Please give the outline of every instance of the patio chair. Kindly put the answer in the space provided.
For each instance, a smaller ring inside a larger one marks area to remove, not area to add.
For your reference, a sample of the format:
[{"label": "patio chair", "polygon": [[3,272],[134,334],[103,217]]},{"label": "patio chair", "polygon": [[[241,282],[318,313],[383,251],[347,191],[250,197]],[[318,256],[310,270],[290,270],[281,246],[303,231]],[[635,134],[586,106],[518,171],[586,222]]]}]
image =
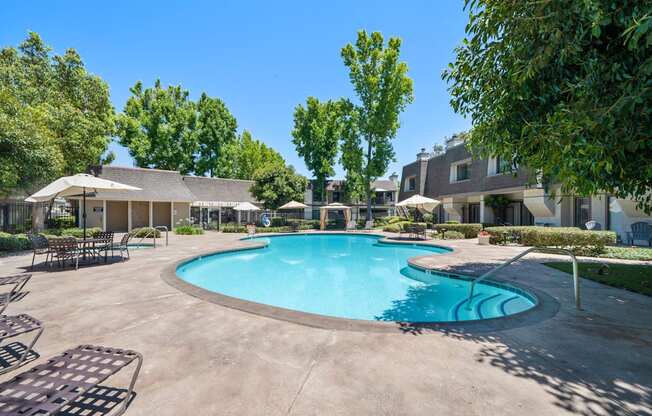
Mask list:
[{"label": "patio chair", "polygon": [[[41,322],[24,313],[16,316],[0,316],[0,343],[8,339],[32,332],[36,331],[36,335],[32,339],[29,346],[25,347],[20,344],[14,351],[18,352],[24,348],[24,350],[17,361],[7,367],[0,369],[0,374],[3,374],[21,366],[31,351],[36,342],[41,335],[44,329]],[[5,355],[10,356],[14,356],[14,354],[4,352],[3,356],[3,360]],[[2,409],[0,407],[0,414],[4,414]],[[11,348],[9,346],[4,348]]]},{"label": "patio chair", "polygon": [[351,220],[346,223],[346,226],[345,231],[349,232],[350,231],[355,231],[357,227],[356,221]]},{"label": "patio chair", "polygon": [[33,269],[36,255],[46,254],[45,262],[48,266],[48,260],[51,254],[51,250],[50,248],[48,239],[44,235],[40,234],[31,234],[30,232],[27,236],[31,244],[33,252],[33,256],[31,266],[32,271]]},{"label": "patio chair", "polygon": [[636,222],[631,225],[631,231],[627,232],[627,236],[628,244],[634,245],[635,241],[646,241],[652,248],[652,227],[649,223],[643,222]]},{"label": "patio chair", "polygon": [[77,240],[73,237],[64,237],[50,240],[50,245],[52,252],[52,261],[56,260],[60,267],[65,267],[66,261],[69,260],[74,261],[76,271],[78,268],[80,250],[79,249]]},{"label": "patio chair", "polygon": [[125,233],[122,237],[119,243],[111,243],[110,250],[111,248],[112,258],[115,250],[119,250],[121,258],[124,260],[123,252],[127,252],[127,258],[129,259],[130,257],[129,248],[128,244],[130,239],[131,239],[132,235],[131,233]]},{"label": "patio chair", "polygon": [[426,226],[419,224],[414,224],[412,227],[412,237],[415,239],[423,239],[423,240],[427,239],[426,228]]},{"label": "patio chair", "polygon": [[[133,391],[143,360],[142,355],[134,351],[99,346],[81,345],[52,358],[46,362],[20,374],[0,385],[0,415],[53,415],[62,410],[67,414],[87,414],[89,409],[99,407],[106,411],[116,409],[115,415],[123,415],[135,395]],[[136,363],[126,395],[118,400],[114,397],[101,395],[102,390],[115,390],[102,386],[98,388],[99,384],[134,362]],[[99,414],[93,410],[92,414]]]},{"label": "patio chair", "polygon": [[256,226],[253,224],[247,224],[246,226],[247,234],[248,236],[252,236],[256,234]]},{"label": "patio chair", "polygon": [[374,225],[374,221],[372,220],[370,220],[365,222],[365,227],[363,228],[367,231],[369,231],[373,230]]},{"label": "patio chair", "polygon": [[107,262],[108,251],[111,250],[112,252],[112,256],[113,258],[113,253],[114,231],[101,231],[94,234],[93,239],[102,240],[94,244],[94,250],[99,256],[103,251],[104,255],[105,263]]},{"label": "patio chair", "polygon": [[0,277],[0,286],[9,285],[13,285],[12,289],[8,292],[5,295],[2,306],[0,306],[0,315],[2,315],[9,304],[13,300],[15,295],[21,292],[26,284],[30,279],[32,275],[30,274],[16,274],[12,275]]},{"label": "patio chair", "polygon": [[299,232],[300,230],[300,223],[297,221],[294,221],[290,222],[290,230],[293,232]]}]

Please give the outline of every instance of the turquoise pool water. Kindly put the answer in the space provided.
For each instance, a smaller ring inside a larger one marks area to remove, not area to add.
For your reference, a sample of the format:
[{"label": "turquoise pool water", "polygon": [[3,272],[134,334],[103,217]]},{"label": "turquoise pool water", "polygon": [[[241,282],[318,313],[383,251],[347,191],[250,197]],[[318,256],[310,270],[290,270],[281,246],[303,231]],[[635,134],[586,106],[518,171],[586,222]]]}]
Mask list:
[{"label": "turquoise pool water", "polygon": [[187,282],[211,291],[246,300],[294,310],[335,317],[366,320],[423,322],[439,322],[482,319],[503,316],[519,312],[534,306],[534,298],[517,289],[488,283],[477,285],[470,309],[465,306],[470,284],[467,280],[424,272],[408,266],[407,258],[422,255],[434,255],[451,251],[445,248],[419,245],[384,244],[379,242],[377,236],[348,234],[298,234],[298,235],[252,238],[251,240],[268,242],[268,247],[207,256],[187,262],[177,268],[177,275]]}]

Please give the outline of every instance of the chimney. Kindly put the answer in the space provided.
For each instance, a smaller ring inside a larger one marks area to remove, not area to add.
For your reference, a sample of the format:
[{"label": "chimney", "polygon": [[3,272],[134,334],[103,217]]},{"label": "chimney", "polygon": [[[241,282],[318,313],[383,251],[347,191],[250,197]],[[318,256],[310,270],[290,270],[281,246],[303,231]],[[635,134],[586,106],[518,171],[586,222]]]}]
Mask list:
[{"label": "chimney", "polygon": [[428,152],[427,153],[425,148],[421,148],[420,152],[417,155],[417,160],[419,161],[426,160],[430,158],[430,154]]},{"label": "chimney", "polygon": [[399,178],[397,173],[395,172],[394,172],[389,176],[389,180],[398,185],[398,178]]}]

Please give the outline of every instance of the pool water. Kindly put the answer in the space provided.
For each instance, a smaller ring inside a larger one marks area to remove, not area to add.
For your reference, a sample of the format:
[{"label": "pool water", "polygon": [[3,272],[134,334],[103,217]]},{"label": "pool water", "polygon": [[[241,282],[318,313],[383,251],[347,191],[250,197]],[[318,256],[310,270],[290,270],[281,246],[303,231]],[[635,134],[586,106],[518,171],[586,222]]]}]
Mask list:
[{"label": "pool water", "polygon": [[534,307],[534,298],[523,291],[489,282],[477,284],[474,298],[469,306],[466,301],[470,285],[469,280],[424,272],[408,266],[407,260],[412,257],[450,252],[448,248],[413,244],[409,245],[380,243],[378,236],[354,234],[300,234],[294,235],[252,238],[248,240],[267,242],[267,247],[212,255],[195,259],[177,267],[177,275],[189,283],[220,294],[288,309],[335,317],[366,320],[421,322],[440,322],[485,319],[513,314]]}]

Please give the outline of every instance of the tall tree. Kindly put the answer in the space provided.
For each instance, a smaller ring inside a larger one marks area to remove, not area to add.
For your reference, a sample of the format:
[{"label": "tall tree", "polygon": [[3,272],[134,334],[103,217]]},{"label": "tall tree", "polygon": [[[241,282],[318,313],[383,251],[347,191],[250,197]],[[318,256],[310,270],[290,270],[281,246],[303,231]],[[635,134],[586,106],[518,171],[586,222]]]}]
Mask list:
[{"label": "tall tree", "polygon": [[188,98],[189,93],[180,86],[161,87],[161,80],[157,80],[153,88],[144,88],[140,80],[130,90],[132,94],[125,105],[124,112],[118,117],[117,128],[117,135],[121,144],[127,147],[137,166],[174,170],[178,170],[183,174],[192,173],[195,167],[195,156],[199,149],[195,132],[197,120],[196,104]]},{"label": "tall tree", "polygon": [[412,81],[407,75],[408,68],[406,63],[399,61],[401,41],[399,38],[390,38],[386,46],[382,35],[378,31],[368,35],[366,31],[359,31],[355,45],[349,44],[342,49],[341,54],[345,64],[349,70],[349,77],[360,102],[356,107],[357,130],[361,140],[358,147],[363,149],[364,155],[362,169],[363,183],[367,202],[367,219],[372,220],[371,203],[372,195],[371,182],[384,174],[395,155],[391,141],[396,135],[399,125],[399,115],[413,99],[413,90]]},{"label": "tall tree", "polygon": [[473,128],[469,141],[471,150],[478,156],[496,155],[540,172],[546,180],[561,183],[564,191],[585,195],[604,191],[622,197],[634,196],[648,211],[652,209],[652,86],[652,16],[649,2],[634,0],[597,0],[576,2],[542,1],[501,2],[484,0],[474,1],[466,0],[470,15],[466,39],[456,50],[456,58],[442,77],[450,83],[451,103],[455,111],[472,118]]},{"label": "tall tree", "polygon": [[298,155],[303,158],[306,165],[315,177],[317,186],[316,191],[323,202],[325,199],[325,186],[327,178],[334,175],[334,165],[338,150],[338,144],[340,137],[339,103],[329,100],[323,103],[314,97],[308,97],[305,108],[301,104],[295,108],[294,117],[294,127],[292,131],[293,141]]},{"label": "tall tree", "polygon": [[358,109],[348,100],[341,100],[339,103],[340,107],[341,147],[340,159],[339,161],[346,174],[344,186],[345,199],[347,202],[356,203],[364,199],[365,195],[364,176],[363,172],[364,154],[358,129]]},{"label": "tall tree", "polygon": [[270,209],[276,209],[282,205],[292,200],[302,200],[308,182],[306,178],[296,173],[292,166],[284,166],[266,165],[257,170],[253,176],[254,184],[249,191],[259,200],[263,202],[265,208]]},{"label": "tall tree", "polygon": [[69,49],[62,55],[51,55],[51,50],[36,33],[30,32],[26,40],[16,48],[10,47],[0,50],[0,151],[0,193],[7,194],[14,188],[28,188],[51,180],[62,175],[83,172],[87,167],[101,162],[114,131],[114,110],[110,102],[107,84],[98,77],[87,72],[79,54],[73,49]]},{"label": "tall tree", "polygon": [[228,152],[229,158],[233,163],[230,168],[233,171],[230,177],[249,180],[253,179],[255,171],[263,167],[281,167],[285,166],[285,162],[282,156],[272,148],[265,145],[262,141],[254,139],[250,132],[245,130],[240,137],[237,143],[231,146]]},{"label": "tall tree", "polygon": [[197,104],[197,123],[195,129],[195,136],[199,149],[194,171],[198,175],[208,175],[214,177],[230,177],[232,173],[229,152],[237,140],[237,122],[224,103],[218,98],[212,98],[203,93]]}]

